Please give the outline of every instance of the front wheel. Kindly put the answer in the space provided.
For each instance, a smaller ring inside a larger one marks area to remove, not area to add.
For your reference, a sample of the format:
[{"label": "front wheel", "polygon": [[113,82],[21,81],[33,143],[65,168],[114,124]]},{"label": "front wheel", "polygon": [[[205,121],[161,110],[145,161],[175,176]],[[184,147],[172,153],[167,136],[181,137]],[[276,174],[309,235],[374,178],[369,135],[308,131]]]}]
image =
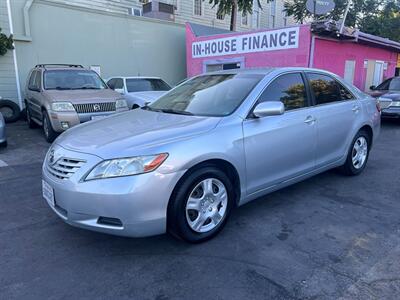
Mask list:
[{"label": "front wheel", "polygon": [[59,134],[55,131],[54,130],[52,126],[48,115],[44,110],[43,115],[43,131],[47,142],[51,143],[55,140],[58,135]]},{"label": "front wheel", "polygon": [[185,178],[179,185],[173,195],[168,208],[168,231],[173,235],[191,243],[199,243],[210,239],[219,233],[224,226],[232,209],[234,200],[234,190],[231,182],[227,175],[215,167],[211,166],[198,169]]},{"label": "front wheel", "polygon": [[369,156],[371,142],[371,138],[367,132],[363,130],[357,133],[357,134],[353,140],[347,156],[346,162],[341,168],[342,172],[347,175],[352,176],[358,175],[362,173],[366,166]]}]

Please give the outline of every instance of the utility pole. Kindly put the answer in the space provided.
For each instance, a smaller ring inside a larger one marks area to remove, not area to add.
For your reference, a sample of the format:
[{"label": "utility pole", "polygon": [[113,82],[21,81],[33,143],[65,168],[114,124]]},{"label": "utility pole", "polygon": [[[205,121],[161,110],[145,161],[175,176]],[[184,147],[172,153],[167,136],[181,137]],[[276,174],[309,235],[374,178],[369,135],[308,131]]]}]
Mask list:
[{"label": "utility pole", "polygon": [[340,34],[342,34],[345,26],[345,22],[347,18],[348,13],[352,2],[351,0],[348,0],[348,2],[345,12],[343,20],[341,26],[340,30]]}]

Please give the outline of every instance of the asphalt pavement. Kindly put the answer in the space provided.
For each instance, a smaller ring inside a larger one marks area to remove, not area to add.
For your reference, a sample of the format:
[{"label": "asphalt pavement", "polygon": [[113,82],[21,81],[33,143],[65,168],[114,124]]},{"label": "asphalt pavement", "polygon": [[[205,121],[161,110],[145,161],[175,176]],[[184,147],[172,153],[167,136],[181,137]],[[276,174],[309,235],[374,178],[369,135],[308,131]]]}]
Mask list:
[{"label": "asphalt pavement", "polygon": [[40,129],[30,130],[23,121],[8,125],[9,148],[0,150],[0,299],[252,299],[400,299],[400,121],[384,121],[381,136],[375,145],[365,172],[357,177],[346,177],[335,171],[330,171],[257,200],[235,210],[224,230],[214,239],[201,245],[192,245],[176,240],[168,235],[139,239],[122,238],[78,229],[65,224],[52,212],[41,195],[41,166],[44,155],[49,145],[45,142]]}]

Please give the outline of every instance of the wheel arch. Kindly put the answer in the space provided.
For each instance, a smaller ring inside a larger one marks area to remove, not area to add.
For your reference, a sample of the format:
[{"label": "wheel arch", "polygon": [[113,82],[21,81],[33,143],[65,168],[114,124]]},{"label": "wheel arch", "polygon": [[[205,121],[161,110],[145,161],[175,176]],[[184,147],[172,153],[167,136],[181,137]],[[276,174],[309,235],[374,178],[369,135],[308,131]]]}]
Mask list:
[{"label": "wheel arch", "polygon": [[178,181],[175,185],[170,197],[169,202],[170,203],[175,194],[177,189],[182,182],[190,175],[197,170],[204,167],[211,166],[217,168],[226,174],[231,181],[233,186],[235,195],[235,199],[234,203],[236,207],[239,203],[241,195],[241,180],[238,172],[235,166],[230,162],[224,159],[217,158],[210,159],[204,160],[195,164],[188,169]]},{"label": "wheel arch", "polygon": [[370,144],[370,149],[372,146],[374,137],[374,133],[372,127],[370,125],[366,124],[367,125],[362,126],[359,130],[358,132],[363,131],[367,132],[367,134],[369,135],[371,146]]}]

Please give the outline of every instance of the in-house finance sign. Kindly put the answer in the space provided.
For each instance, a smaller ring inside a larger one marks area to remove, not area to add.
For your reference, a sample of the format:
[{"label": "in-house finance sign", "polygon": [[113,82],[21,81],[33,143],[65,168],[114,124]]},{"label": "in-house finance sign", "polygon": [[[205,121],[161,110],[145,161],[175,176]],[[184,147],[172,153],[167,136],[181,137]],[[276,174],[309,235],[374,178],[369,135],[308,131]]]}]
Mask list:
[{"label": "in-house finance sign", "polygon": [[276,30],[260,32],[242,35],[197,42],[192,44],[192,58],[199,58],[237,54],[260,52],[291,49],[299,47],[299,27],[293,27],[291,28],[287,28]]}]

